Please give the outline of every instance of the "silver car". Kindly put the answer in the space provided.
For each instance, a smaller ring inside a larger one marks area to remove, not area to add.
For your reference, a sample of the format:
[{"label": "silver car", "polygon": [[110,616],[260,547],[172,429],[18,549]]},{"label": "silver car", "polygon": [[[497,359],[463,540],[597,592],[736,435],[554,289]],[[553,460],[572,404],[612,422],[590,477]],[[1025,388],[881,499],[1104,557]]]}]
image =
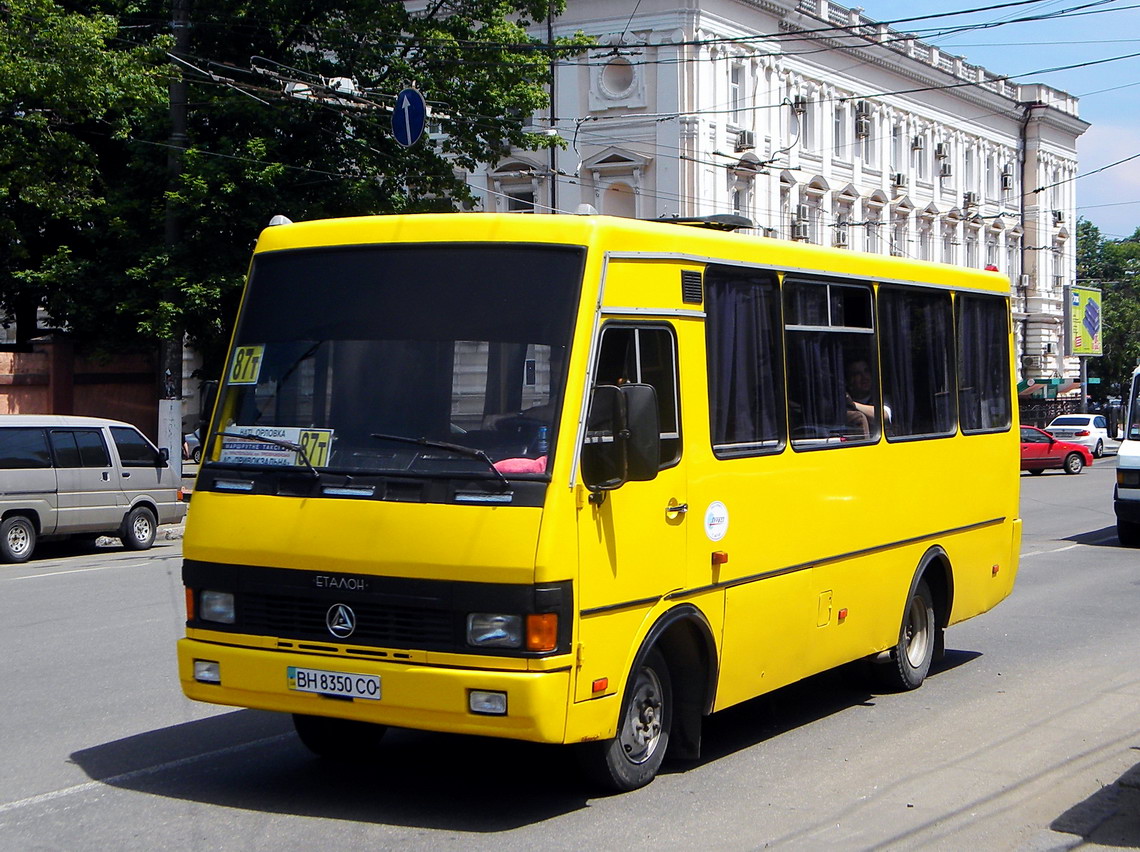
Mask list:
[{"label": "silver car", "polygon": [[1100,414],[1070,414],[1056,417],[1044,429],[1057,439],[1082,445],[1089,449],[1095,458],[1100,458],[1109,439],[1107,418]]},{"label": "silver car", "polygon": [[48,415],[0,415],[0,563],[18,563],[30,559],[38,540],[70,538],[94,539],[100,535],[118,536],[127,549],[148,549],[154,542],[158,524],[178,523],[186,514],[186,504],[181,501],[181,480],[176,480],[165,450],[159,450],[134,426],[122,422],[84,417]]}]

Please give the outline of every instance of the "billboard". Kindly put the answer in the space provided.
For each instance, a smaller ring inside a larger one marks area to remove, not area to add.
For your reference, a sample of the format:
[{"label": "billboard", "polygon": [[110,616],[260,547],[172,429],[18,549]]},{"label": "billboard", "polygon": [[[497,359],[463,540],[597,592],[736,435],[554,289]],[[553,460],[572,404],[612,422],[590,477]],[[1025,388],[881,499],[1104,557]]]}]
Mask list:
[{"label": "billboard", "polygon": [[1069,309],[1069,328],[1068,351],[1070,355],[1083,356],[1102,356],[1103,316],[1101,290],[1091,288],[1074,286],[1070,288]]}]

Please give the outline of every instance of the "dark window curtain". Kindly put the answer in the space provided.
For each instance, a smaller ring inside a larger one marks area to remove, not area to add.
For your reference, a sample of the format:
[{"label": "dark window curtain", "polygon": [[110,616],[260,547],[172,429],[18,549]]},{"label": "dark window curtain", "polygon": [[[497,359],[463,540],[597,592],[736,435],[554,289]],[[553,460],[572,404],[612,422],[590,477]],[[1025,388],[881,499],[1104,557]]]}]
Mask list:
[{"label": "dark window curtain", "polygon": [[952,315],[949,293],[916,293],[884,288],[880,293],[879,303],[882,334],[882,358],[884,401],[890,413],[886,423],[887,436],[892,438],[919,435],[950,434],[954,429],[954,410],[952,358]]},{"label": "dark window curtain", "polygon": [[789,414],[793,443],[797,438],[808,439],[828,438],[847,432],[847,410],[843,354],[841,336],[833,333],[788,331],[788,352]]},{"label": "dark window curtain", "polygon": [[999,431],[1010,427],[1011,419],[1008,338],[1008,324],[1005,300],[1001,298],[960,295],[957,299],[958,337],[959,408],[962,430],[966,432]]},{"label": "dark window curtain", "polygon": [[775,278],[710,271],[706,275],[707,346],[709,364],[712,443],[716,447],[778,443],[781,437],[782,407],[781,365],[779,358],[779,295]]}]

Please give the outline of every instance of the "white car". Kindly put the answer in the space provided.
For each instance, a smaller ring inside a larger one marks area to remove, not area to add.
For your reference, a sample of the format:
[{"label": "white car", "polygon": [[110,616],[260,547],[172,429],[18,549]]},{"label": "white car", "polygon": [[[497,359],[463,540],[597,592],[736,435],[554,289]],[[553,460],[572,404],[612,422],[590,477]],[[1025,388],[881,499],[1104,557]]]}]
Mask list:
[{"label": "white car", "polygon": [[1095,458],[1100,458],[1109,439],[1107,419],[1101,414],[1070,414],[1056,417],[1044,429],[1057,439],[1082,445],[1089,449]]}]

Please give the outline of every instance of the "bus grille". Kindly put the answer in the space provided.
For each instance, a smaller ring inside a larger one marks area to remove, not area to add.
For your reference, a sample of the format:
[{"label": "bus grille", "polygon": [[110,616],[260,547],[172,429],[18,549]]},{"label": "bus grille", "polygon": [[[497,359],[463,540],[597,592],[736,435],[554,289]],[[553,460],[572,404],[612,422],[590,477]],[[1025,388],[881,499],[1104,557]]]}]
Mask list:
[{"label": "bus grille", "polygon": [[[355,601],[348,602],[357,618],[356,629],[346,641],[354,644],[409,649],[440,650],[455,649],[457,642],[453,614],[447,610],[434,608]],[[326,616],[331,602],[315,600],[309,597],[259,593],[247,593],[240,596],[240,627],[247,632],[295,639],[335,641],[326,627]]]}]

